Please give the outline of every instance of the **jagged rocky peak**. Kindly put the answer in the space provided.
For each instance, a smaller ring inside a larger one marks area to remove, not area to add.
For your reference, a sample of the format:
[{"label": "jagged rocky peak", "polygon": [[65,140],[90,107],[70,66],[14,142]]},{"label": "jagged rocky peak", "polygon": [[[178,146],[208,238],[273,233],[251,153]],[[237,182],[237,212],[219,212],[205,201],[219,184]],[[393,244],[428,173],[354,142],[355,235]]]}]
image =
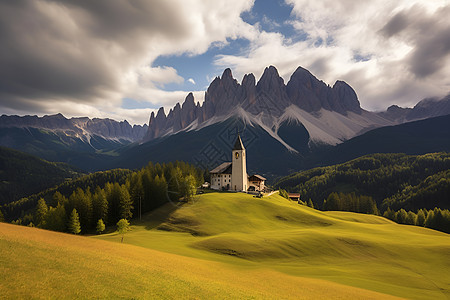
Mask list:
[{"label": "jagged rocky peak", "polygon": [[258,83],[253,74],[246,74],[243,78],[241,84],[234,78],[231,69],[225,69],[220,77],[216,77],[212,82],[205,93],[205,100],[202,106],[195,103],[192,93],[188,94],[182,106],[178,104],[172,109],[166,117],[160,109],[156,117],[151,117],[146,141],[172,132],[173,133],[188,127],[192,122],[196,121],[198,125],[212,118],[227,115],[232,112],[235,108],[240,107],[250,114],[273,118],[280,117],[288,106],[295,105],[308,112],[315,112],[321,109],[330,110],[345,114],[349,111],[357,112],[361,111],[356,94],[352,88],[344,82],[340,81],[336,82],[333,88],[318,79],[307,70],[301,67],[297,68],[286,85],[274,66],[268,66],[264,71]]},{"label": "jagged rocky peak", "polygon": [[307,70],[299,66],[291,76],[291,77],[287,85],[286,90],[291,102],[307,112],[312,112],[320,110],[321,108],[330,109],[327,98],[328,88],[326,84],[320,81]]},{"label": "jagged rocky peak", "polygon": [[257,106],[249,106],[250,112],[254,114],[258,114],[258,109],[261,109],[260,113],[261,112],[275,116],[280,116],[285,108],[290,105],[289,98],[286,91],[286,86],[282,77],[280,77],[277,70],[274,66],[270,66],[264,69],[263,74],[258,82],[256,86],[256,91],[257,93],[255,101]]},{"label": "jagged rocky peak", "polygon": [[265,68],[263,74],[257,84],[257,90],[262,90],[271,92],[275,90],[282,89],[286,88],[285,87],[283,78],[280,77],[277,69],[273,66],[270,66]]},{"label": "jagged rocky peak", "polygon": [[250,106],[255,104],[256,102],[256,80],[255,76],[251,73],[249,74],[244,75],[241,85],[242,85],[244,102],[248,105]]},{"label": "jagged rocky peak", "polygon": [[307,70],[299,66],[292,75],[287,85],[286,90],[291,102],[306,111],[313,112],[323,109],[334,111],[345,114],[349,111],[360,113],[361,109],[356,93],[348,84],[343,81],[337,81],[332,88],[317,78]]},{"label": "jagged rocky peak", "polygon": [[192,93],[189,93],[186,98],[182,106],[180,114],[180,119],[181,127],[184,128],[188,126],[191,123],[197,118],[197,108],[195,104],[194,97]]},{"label": "jagged rocky peak", "polygon": [[233,79],[232,72],[230,68],[226,68],[223,73],[221,79],[223,80],[227,78],[232,79]]},{"label": "jagged rocky peak", "polygon": [[332,89],[336,95],[336,99],[333,104],[334,104],[333,108],[337,111],[343,113],[347,111],[351,111],[356,113],[360,113],[361,111],[360,103],[356,94],[353,88],[343,81],[337,80]]}]

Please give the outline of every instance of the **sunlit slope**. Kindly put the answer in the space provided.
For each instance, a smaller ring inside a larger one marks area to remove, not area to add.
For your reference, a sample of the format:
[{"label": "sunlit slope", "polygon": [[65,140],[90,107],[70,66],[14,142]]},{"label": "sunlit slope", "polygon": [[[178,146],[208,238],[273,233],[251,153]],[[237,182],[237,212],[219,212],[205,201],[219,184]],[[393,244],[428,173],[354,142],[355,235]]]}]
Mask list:
[{"label": "sunlit slope", "polygon": [[[409,298],[445,298],[450,296],[450,238],[447,234],[419,227],[400,225],[378,216],[342,212],[322,212],[298,205],[277,195],[260,199],[240,193],[211,193],[200,196],[191,204],[186,204],[181,207],[168,205],[145,217],[145,221],[136,224],[126,236],[124,242],[192,257],[224,262],[247,267],[261,267],[270,268],[290,275],[311,277],[329,280],[348,285]],[[118,237],[112,234],[100,238],[117,241]]]},{"label": "sunlit slope", "polygon": [[252,299],[259,298],[282,299],[388,299],[390,296],[316,279],[296,277],[263,267],[247,268],[216,262],[181,256],[125,244],[107,242],[95,239],[0,223],[0,299],[16,298],[20,299],[39,298],[98,298],[109,299],[113,298],[170,299],[190,298],[207,299]]}]

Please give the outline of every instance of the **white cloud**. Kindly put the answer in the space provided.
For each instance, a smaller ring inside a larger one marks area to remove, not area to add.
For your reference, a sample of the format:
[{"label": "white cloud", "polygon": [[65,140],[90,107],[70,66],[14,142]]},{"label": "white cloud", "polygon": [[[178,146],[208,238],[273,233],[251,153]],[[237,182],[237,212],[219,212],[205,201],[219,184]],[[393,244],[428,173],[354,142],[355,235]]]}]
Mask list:
[{"label": "white cloud", "polygon": [[[410,107],[423,98],[433,95],[444,95],[450,91],[450,56],[450,30],[449,7],[446,1],[398,1],[378,0],[367,2],[361,2],[349,0],[285,0],[292,8],[292,20],[288,21],[299,33],[308,35],[306,40],[296,41],[280,34],[258,31],[251,40],[251,45],[246,55],[218,55],[215,64],[224,67],[232,67],[234,74],[240,77],[245,73],[252,72],[258,77],[267,65],[275,65],[280,74],[286,81],[298,65],[308,69],[319,78],[330,84],[338,80],[344,80],[354,87],[364,108],[369,109],[384,109],[392,103]],[[404,13],[406,22],[400,32],[388,37],[383,29],[399,13]]]},{"label": "white cloud", "polygon": [[[157,105],[172,105],[185,98],[186,91],[164,92],[159,89],[167,83],[180,83],[185,80],[171,67],[153,68],[149,67],[158,56],[188,53],[194,55],[205,53],[212,43],[227,44],[227,39],[250,36],[252,28],[240,18],[241,13],[252,8],[253,0],[220,0],[208,2],[200,0],[152,0],[120,1],[98,0],[94,2],[86,1],[70,1],[58,2],[45,0],[19,2],[0,2],[0,17],[2,21],[2,34],[0,38],[0,93],[2,110],[31,111],[46,113],[57,107],[67,116],[75,115],[75,108],[87,114],[95,112],[115,112],[109,106],[120,107],[123,98],[134,98]],[[134,123],[137,118],[132,118],[129,123]],[[70,105],[59,105],[66,102]]]},{"label": "white cloud", "polygon": [[[218,55],[215,64],[223,68],[232,67],[234,76],[240,79],[246,73],[253,72],[258,78],[266,66],[275,65],[286,82],[297,66],[304,66],[319,78],[330,84],[339,79],[344,80],[354,87],[364,108],[381,109],[391,104],[412,105],[422,98],[435,94],[444,94],[450,91],[449,8],[447,1],[403,0],[398,1],[378,0],[371,1],[335,0],[285,0],[293,9],[289,22],[301,35],[307,33],[307,40],[300,41],[295,37],[287,37],[279,33],[262,31],[258,22],[253,26],[240,19],[242,12],[250,10],[254,0],[221,0],[211,1],[195,0],[111,1],[107,0],[58,2],[47,0],[0,2],[0,17],[2,24],[0,39],[0,109],[5,112],[27,112],[40,114],[61,112],[69,117],[77,115],[106,116],[121,119],[127,117],[131,123],[147,122],[149,109],[121,109],[122,98],[130,98],[156,106],[172,107],[176,102],[182,102],[188,91],[162,91],[162,87],[170,83],[182,84],[184,80],[173,67],[151,67],[153,61],[160,55],[197,55],[205,52],[213,45],[225,45],[234,39],[241,38],[251,41],[247,52],[234,55]],[[287,22],[263,18],[260,22],[276,27]],[[203,101],[204,91],[194,91],[196,101]],[[188,82],[196,83],[189,77]]]}]

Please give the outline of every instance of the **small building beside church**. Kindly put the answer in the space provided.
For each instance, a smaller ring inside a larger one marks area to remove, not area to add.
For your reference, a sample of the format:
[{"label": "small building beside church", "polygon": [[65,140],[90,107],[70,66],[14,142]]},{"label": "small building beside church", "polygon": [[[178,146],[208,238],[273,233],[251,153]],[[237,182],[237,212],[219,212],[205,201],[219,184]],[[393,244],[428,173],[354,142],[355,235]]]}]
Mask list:
[{"label": "small building beside church", "polygon": [[246,152],[239,134],[232,150],[232,162],[225,162],[210,171],[211,179],[211,189],[224,190],[241,191],[245,192],[250,191],[264,191],[266,178],[256,174],[248,177],[246,166]]},{"label": "small building beside church", "polygon": [[248,190],[251,191],[263,191],[265,188],[265,182],[266,178],[256,174],[249,177],[248,182],[249,180],[249,186]]}]

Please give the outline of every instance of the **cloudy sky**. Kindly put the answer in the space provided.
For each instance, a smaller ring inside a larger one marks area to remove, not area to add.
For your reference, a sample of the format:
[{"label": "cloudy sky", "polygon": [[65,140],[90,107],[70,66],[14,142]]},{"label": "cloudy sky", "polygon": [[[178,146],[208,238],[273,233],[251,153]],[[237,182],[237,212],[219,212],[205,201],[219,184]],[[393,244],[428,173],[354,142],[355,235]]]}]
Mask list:
[{"label": "cloudy sky", "polygon": [[153,0],[120,1],[102,0],[69,0],[63,1],[41,0],[0,0],[0,114],[41,115],[61,112],[67,117],[77,116],[106,117],[141,124],[148,122],[150,113],[162,106],[169,110],[176,102],[182,102],[189,91],[193,91],[197,101],[203,101],[204,92],[212,79],[228,67],[232,69],[234,77],[240,81],[245,73],[254,73],[258,80],[266,66],[274,65],[286,82],[298,65],[306,68],[320,79],[331,85],[337,80],[344,80],[356,90],[363,108],[370,110],[383,110],[393,103],[409,108],[425,97],[446,95],[450,90],[450,1],[418,0],[380,0],[364,1],[342,0]]}]

